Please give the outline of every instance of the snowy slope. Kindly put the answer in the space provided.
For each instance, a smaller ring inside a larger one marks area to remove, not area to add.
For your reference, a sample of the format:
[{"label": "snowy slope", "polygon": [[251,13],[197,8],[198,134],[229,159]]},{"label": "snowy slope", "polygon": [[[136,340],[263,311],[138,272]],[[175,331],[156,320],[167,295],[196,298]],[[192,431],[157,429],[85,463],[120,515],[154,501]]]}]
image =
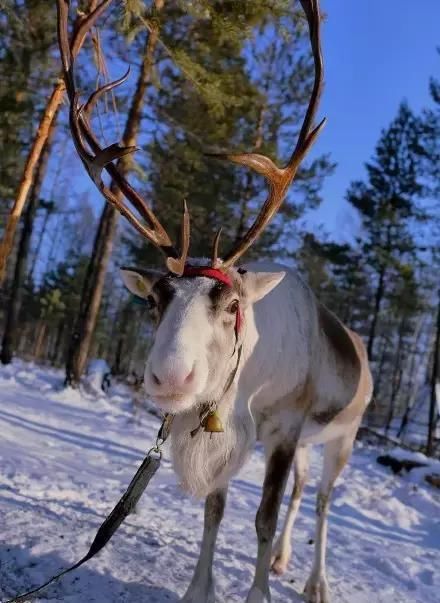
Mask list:
[{"label": "snowy slope", "polygon": [[[19,363],[0,371],[0,600],[36,585],[84,554],[101,522],[124,490],[153,439],[159,420],[147,414],[135,421],[128,393],[120,389],[107,398],[96,399],[61,389],[61,373]],[[440,599],[440,495],[434,489],[397,477],[375,463],[376,451],[357,447],[351,464],[336,487],[330,522],[329,577],[334,603],[438,603]],[[99,556],[46,591],[37,601],[62,601],[68,603],[111,602],[176,603],[188,584],[196,560],[202,525],[203,505],[182,495],[166,460],[141,501],[137,514],[131,515]],[[226,514],[220,533],[215,565],[218,602],[242,602],[251,582],[256,544],[253,522],[259,500],[263,469],[263,453],[258,449],[231,487]],[[273,603],[302,601],[301,594],[311,564],[315,492],[319,466],[319,450],[313,453],[312,480],[306,491],[294,537],[294,558],[285,577],[271,579]]]}]

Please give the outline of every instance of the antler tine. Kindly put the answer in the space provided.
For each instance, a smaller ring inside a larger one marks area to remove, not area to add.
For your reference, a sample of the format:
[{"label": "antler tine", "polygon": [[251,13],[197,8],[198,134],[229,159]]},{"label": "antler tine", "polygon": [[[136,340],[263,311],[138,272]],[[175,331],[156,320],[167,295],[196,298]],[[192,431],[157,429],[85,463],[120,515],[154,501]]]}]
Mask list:
[{"label": "antler tine", "polygon": [[[79,95],[76,90],[73,72],[74,62],[87,34],[113,0],[104,0],[85,17],[81,21],[75,30],[71,42],[68,33],[69,0],[57,0],[59,45],[70,108],[69,117],[72,136],[77,151],[89,175],[103,196],[146,238],[162,251],[169,260],[176,259],[176,270],[173,270],[173,261],[169,269],[177,274],[182,274],[189,246],[189,214],[185,204],[182,222],[182,252],[180,256],[173,246],[170,238],[146,202],[131,186],[117,165],[113,162],[137,150],[134,146],[123,146],[117,143],[102,148],[91,127],[90,118],[94,106],[103,94],[123,83],[129,75],[129,71],[122,77],[99,88],[91,94],[85,105],[79,105]],[[113,190],[106,186],[102,179],[103,168],[107,171],[118,188],[138,212],[146,224],[141,221]]]},{"label": "antler tine", "polygon": [[118,79],[108,83],[102,86],[93,92],[90,96],[88,100],[83,107],[82,112],[89,120],[91,115],[91,114],[96,104],[104,94],[105,94],[124,83],[128,79],[130,72],[130,67],[128,67],[127,71],[122,77]]},{"label": "antler tine", "polygon": [[212,260],[211,264],[213,268],[218,268],[219,262],[218,254],[220,237],[223,229],[220,227],[217,232],[214,239],[213,245],[212,256]]},{"label": "antler tine", "polygon": [[169,270],[178,276],[182,276],[187,258],[189,249],[190,239],[190,216],[187,205],[186,200],[183,200],[183,209],[181,229],[181,255],[177,258],[168,257],[166,264]]},{"label": "antler tine", "polygon": [[[151,240],[166,256],[177,257],[177,252],[174,248],[169,237],[155,215],[142,198],[129,183],[127,179],[122,175],[118,168],[112,161],[137,150],[137,147],[123,147],[117,143],[106,148],[102,149],[90,128],[87,120],[82,120],[82,124],[76,126],[72,131],[79,130],[84,134],[88,144],[96,155],[94,157],[88,154],[89,162],[93,162],[93,174],[99,173],[100,174],[103,168],[107,171],[113,180],[125,196],[133,205],[145,220],[150,228],[142,230],[142,234]],[[84,156],[78,151],[84,162]]]},{"label": "antler tine", "polygon": [[[322,90],[323,78],[323,61],[320,40],[320,32],[321,18],[319,4],[319,0],[300,0],[300,1],[308,22],[312,52],[313,56],[315,73],[313,88],[306,114],[293,155],[305,144],[317,110]],[[313,136],[316,130],[316,137],[325,122],[324,118],[312,132],[309,136]]]},{"label": "antler tine", "polygon": [[284,168],[280,168],[269,158],[263,155],[255,153],[231,154],[211,154],[210,156],[229,160],[235,163],[249,168],[265,177],[269,185],[269,193],[256,219],[235,248],[226,255],[222,264],[222,268],[226,268],[232,265],[242,256],[258,237],[279,209],[296,174],[301,162],[313,144],[326,122],[325,118],[313,129],[311,129],[318,106],[323,83],[323,65],[320,40],[320,18],[319,0],[300,0],[308,21],[309,34],[315,68],[314,84],[306,113],[295,148],[288,163]]},{"label": "antler tine", "polygon": [[67,25],[68,21],[69,5],[70,4],[69,0],[57,0],[57,25],[58,41],[63,70],[64,74],[68,73],[71,67],[71,52]]},{"label": "antler tine", "polygon": [[[104,13],[113,0],[104,0],[85,17],[81,22],[74,33],[73,39],[71,45],[71,56],[74,61],[87,35],[91,30],[100,16]],[[68,5],[71,0],[67,0]]]}]

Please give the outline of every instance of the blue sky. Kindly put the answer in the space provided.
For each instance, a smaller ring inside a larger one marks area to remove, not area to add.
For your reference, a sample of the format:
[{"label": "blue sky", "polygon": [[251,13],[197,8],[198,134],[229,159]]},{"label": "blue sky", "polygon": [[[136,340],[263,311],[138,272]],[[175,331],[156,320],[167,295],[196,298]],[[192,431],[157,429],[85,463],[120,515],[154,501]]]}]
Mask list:
[{"label": "blue sky", "polygon": [[371,156],[382,128],[387,127],[395,115],[400,101],[405,98],[416,112],[430,103],[428,85],[430,76],[440,77],[440,56],[436,50],[440,43],[440,0],[321,0],[322,10],[328,15],[323,28],[323,49],[325,65],[325,88],[320,107],[320,116],[327,116],[328,122],[314,149],[315,153],[330,152],[338,165],[334,175],[326,180],[323,191],[324,203],[308,220],[308,224],[323,224],[325,229],[337,239],[348,239],[357,222],[354,214],[343,200],[347,188],[351,180],[363,177],[365,173],[363,165]]}]

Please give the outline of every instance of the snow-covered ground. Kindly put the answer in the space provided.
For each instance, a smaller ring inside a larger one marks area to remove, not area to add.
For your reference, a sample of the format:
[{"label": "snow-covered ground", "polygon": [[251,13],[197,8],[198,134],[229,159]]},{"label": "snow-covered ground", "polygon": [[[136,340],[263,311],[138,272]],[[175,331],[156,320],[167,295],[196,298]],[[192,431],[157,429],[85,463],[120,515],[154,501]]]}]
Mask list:
[{"label": "snow-covered ground", "polygon": [[[115,387],[108,397],[89,397],[61,389],[62,377],[58,372],[18,363],[0,370],[0,600],[41,583],[83,555],[102,521],[121,495],[154,438],[159,420],[147,413],[135,419],[128,391]],[[439,603],[440,597],[440,492],[411,478],[396,477],[375,462],[378,451],[358,446],[336,489],[330,519],[328,568],[334,603]],[[37,601],[62,601],[68,603],[112,602],[176,603],[188,584],[196,561],[202,526],[203,504],[181,494],[165,455],[165,462],[142,498],[137,513],[129,517],[103,551],[98,556],[48,589]],[[258,505],[264,466],[262,450],[257,449],[240,475],[232,483],[225,518],[221,527],[215,563],[218,602],[242,602],[251,583],[256,546],[254,515]],[[313,469],[294,534],[294,556],[286,576],[271,579],[273,603],[302,602],[301,593],[311,565],[314,518],[314,498],[320,462],[318,449],[313,455]]]}]

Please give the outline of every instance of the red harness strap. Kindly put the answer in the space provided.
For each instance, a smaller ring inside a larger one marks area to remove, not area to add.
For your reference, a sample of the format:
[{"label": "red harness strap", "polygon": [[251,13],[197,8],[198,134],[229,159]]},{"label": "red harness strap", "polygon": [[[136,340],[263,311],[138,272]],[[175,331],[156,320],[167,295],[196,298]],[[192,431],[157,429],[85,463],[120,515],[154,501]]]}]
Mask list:
[{"label": "red harness strap", "polygon": [[[232,288],[233,282],[229,276],[220,270],[212,267],[194,266],[185,266],[182,277],[200,277],[200,276],[212,279],[223,283]],[[235,332],[237,338],[242,326],[242,315],[240,306],[239,305],[236,313]]]},{"label": "red harness strap", "polygon": [[187,277],[203,276],[209,278],[216,280],[225,284],[230,287],[234,286],[233,285],[232,279],[226,274],[220,270],[215,268],[210,267],[196,266],[185,266],[184,271],[182,276]]}]

